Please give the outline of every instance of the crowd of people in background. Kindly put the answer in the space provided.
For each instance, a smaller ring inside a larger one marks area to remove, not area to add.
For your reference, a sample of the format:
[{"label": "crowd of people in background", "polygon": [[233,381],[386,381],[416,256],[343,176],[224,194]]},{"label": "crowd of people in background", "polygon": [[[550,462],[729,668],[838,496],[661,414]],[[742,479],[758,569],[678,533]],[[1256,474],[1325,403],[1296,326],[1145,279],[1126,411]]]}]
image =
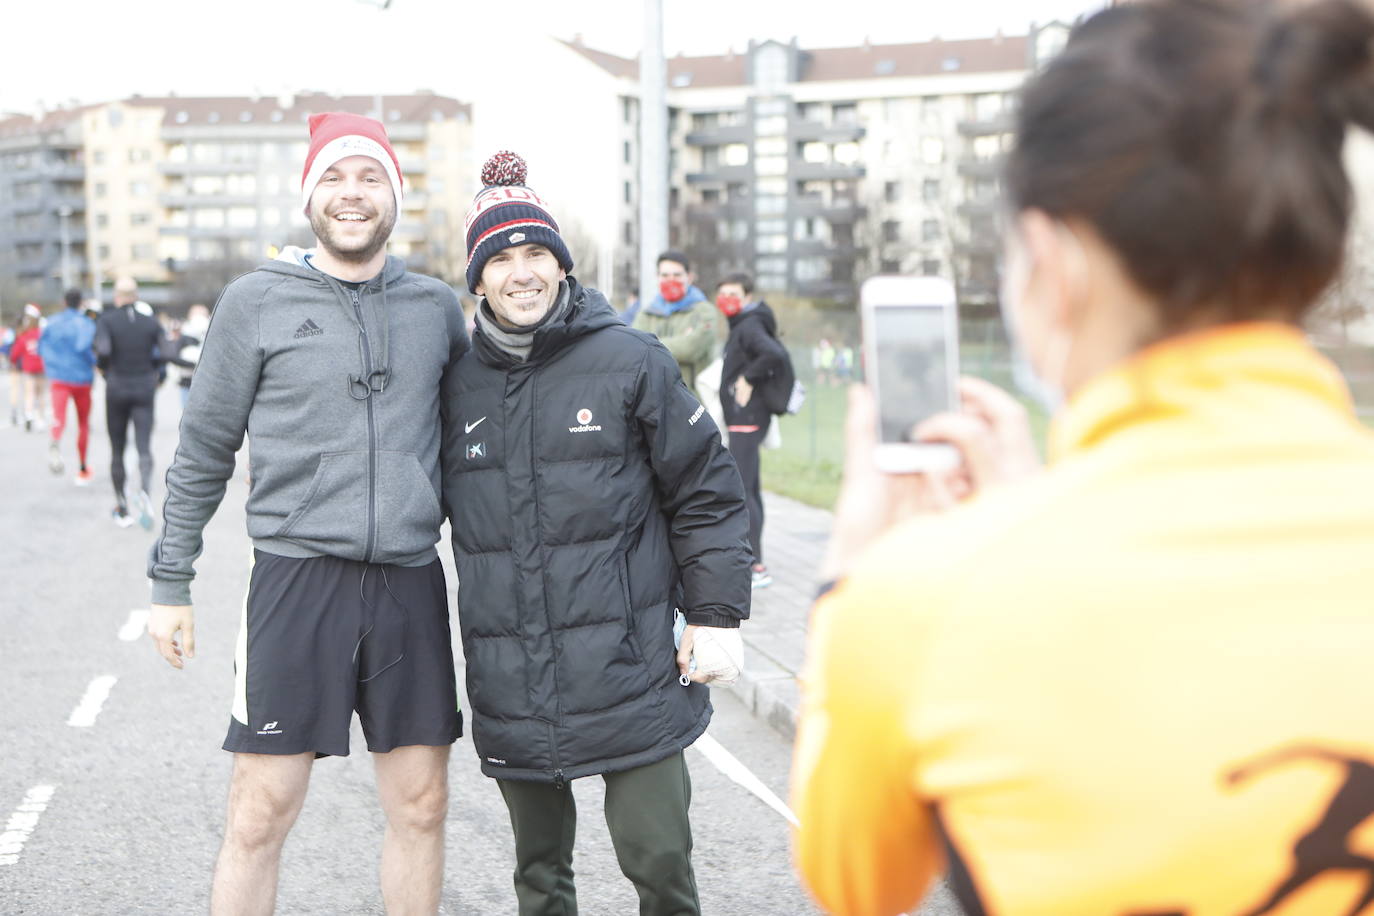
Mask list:
[{"label": "crowd of people in background", "polygon": [[[47,469],[60,477],[68,468],[63,446],[69,417],[76,416],[74,486],[85,487],[96,477],[88,461],[94,391],[99,383],[104,390],[105,424],[113,450],[109,477],[116,497],[111,519],[121,528],[138,524],[150,530],[153,518],[151,491],[153,466],[151,444],[155,391],[172,376],[177,377],[183,405],[210,316],[204,304],[191,305],[184,320],[158,313],[138,297],[137,282],[125,276],[114,284],[114,308],[107,309],[80,289],[66,290],[61,307],[45,309],[36,303],[26,303],[17,326],[0,328],[0,357],[8,376],[9,414],[0,429],[48,432]],[[127,494],[124,454],[129,424],[133,423],[140,466],[138,491]]]}]

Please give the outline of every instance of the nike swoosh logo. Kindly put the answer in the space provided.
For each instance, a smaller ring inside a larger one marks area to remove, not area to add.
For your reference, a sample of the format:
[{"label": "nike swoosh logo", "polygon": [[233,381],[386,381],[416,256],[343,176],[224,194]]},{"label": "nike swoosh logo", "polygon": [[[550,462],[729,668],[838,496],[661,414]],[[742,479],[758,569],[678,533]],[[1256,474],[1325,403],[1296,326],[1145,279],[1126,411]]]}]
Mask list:
[{"label": "nike swoosh logo", "polygon": [[482,422],[487,418],[485,416],[470,424],[465,424],[465,435],[470,433],[474,429]]}]

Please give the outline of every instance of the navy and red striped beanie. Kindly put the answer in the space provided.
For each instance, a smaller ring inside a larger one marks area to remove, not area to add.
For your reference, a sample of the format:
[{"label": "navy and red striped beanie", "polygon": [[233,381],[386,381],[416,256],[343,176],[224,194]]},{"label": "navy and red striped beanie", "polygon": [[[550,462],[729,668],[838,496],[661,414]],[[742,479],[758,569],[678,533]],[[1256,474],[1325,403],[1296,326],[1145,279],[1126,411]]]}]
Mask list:
[{"label": "navy and red striped beanie", "polygon": [[521,156],[509,151],[501,151],[491,157],[483,166],[481,177],[484,187],[476,196],[464,224],[468,255],[466,274],[469,290],[475,294],[486,261],[495,253],[512,246],[535,243],[543,245],[551,251],[564,271],[571,272],[574,265],[572,257],[546,204],[526,185],[527,167]]}]

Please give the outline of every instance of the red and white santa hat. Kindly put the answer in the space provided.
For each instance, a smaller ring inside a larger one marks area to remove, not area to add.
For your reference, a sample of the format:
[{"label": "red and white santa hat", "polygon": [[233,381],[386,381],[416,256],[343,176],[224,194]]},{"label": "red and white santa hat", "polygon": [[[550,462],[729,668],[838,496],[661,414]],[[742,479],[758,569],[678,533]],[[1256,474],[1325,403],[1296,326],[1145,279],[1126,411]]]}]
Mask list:
[{"label": "red and white santa hat", "polygon": [[398,214],[401,208],[403,187],[399,162],[390,144],[384,125],[373,118],[344,112],[330,112],[311,115],[309,121],[311,140],[304,167],[302,181],[302,203],[308,215],[310,199],[317,184],[329,168],[342,159],[353,156],[367,156],[379,162],[388,176],[395,196]]}]

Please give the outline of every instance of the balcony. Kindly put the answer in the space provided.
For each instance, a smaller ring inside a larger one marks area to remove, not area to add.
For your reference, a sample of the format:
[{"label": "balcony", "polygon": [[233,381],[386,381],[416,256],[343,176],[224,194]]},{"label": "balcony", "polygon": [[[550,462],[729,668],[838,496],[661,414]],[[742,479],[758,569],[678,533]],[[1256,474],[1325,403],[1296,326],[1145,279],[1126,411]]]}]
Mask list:
[{"label": "balcony", "polygon": [[825,257],[842,260],[852,260],[858,257],[862,250],[851,241],[838,242],[818,239],[793,239],[789,247],[789,253],[795,257]]},{"label": "balcony", "polygon": [[720,167],[708,172],[687,173],[685,177],[687,183],[695,185],[713,183],[744,182],[751,181],[754,176],[752,167],[748,165],[741,166],[730,166]]},{"label": "balcony", "polygon": [[972,200],[961,203],[955,208],[958,215],[965,219],[974,220],[979,218],[990,219],[997,215],[1000,206],[994,198],[984,200]]},{"label": "balcony", "polygon": [[217,175],[240,174],[256,174],[259,170],[259,163],[255,161],[240,161],[224,162],[158,161],[156,170],[162,175]]},{"label": "balcony", "polygon": [[734,143],[748,143],[753,141],[753,126],[749,124],[739,124],[719,127],[707,130],[692,131],[685,135],[685,143],[689,146],[710,146]]},{"label": "balcony", "polygon": [[256,193],[240,194],[199,194],[187,191],[183,192],[162,193],[157,196],[158,204],[163,207],[175,209],[183,209],[238,206],[258,207],[260,195]]},{"label": "balcony", "polygon": [[855,284],[848,282],[838,281],[827,278],[812,280],[793,280],[794,294],[807,298],[828,299],[842,301],[855,299]]},{"label": "balcony", "polygon": [[811,121],[794,121],[789,126],[789,138],[794,141],[835,143],[861,140],[867,134],[866,128],[859,124],[827,124]]},{"label": "balcony", "polygon": [[865,176],[866,170],[864,166],[857,164],[827,163],[817,163],[793,160],[790,166],[788,177],[794,180],[856,180]]},{"label": "balcony", "polygon": [[1015,130],[1015,118],[1011,112],[1003,112],[992,117],[983,119],[966,119],[958,122],[957,129],[962,136],[969,138],[1009,133]]},{"label": "balcony", "polygon": [[867,208],[852,200],[835,199],[827,203],[823,198],[809,197],[793,198],[791,215],[795,217],[821,217],[832,223],[852,223],[867,215]]},{"label": "balcony", "polygon": [[684,211],[686,218],[693,221],[701,221],[732,218],[741,219],[753,219],[754,211],[752,200],[745,200],[724,201],[712,204],[692,204],[687,206]]},{"label": "balcony", "polygon": [[960,176],[967,179],[1000,179],[1005,165],[1005,157],[999,156],[991,159],[977,159],[970,157],[960,159],[956,170]]}]

